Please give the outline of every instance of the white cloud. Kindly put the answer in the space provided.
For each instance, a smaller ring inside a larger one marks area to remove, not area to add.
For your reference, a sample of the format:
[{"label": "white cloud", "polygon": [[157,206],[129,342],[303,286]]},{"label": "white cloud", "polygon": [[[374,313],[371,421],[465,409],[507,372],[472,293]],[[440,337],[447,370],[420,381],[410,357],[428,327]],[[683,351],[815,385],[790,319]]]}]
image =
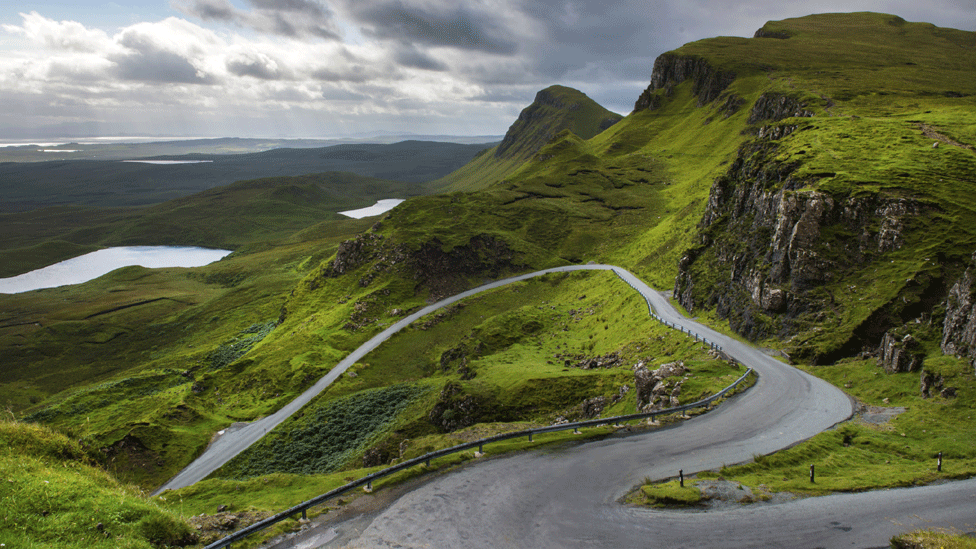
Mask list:
[{"label": "white cloud", "polygon": [[502,133],[540,88],[557,83],[574,86],[619,112],[627,113],[649,78],[654,57],[687,41],[717,35],[749,36],[766,21],[821,11],[869,10],[895,12],[912,21],[928,20],[943,26],[975,25],[970,0],[936,0],[923,4],[897,0],[811,0],[803,5],[760,2],[606,0],[600,4],[583,0],[193,0],[171,0],[179,15],[106,30],[33,12],[20,14],[20,24],[0,24],[0,94],[12,100],[0,103],[0,126],[96,121],[107,127],[129,126],[131,131],[269,134],[287,129],[319,135],[391,129],[425,132]]},{"label": "white cloud", "polygon": [[46,18],[34,11],[28,14],[20,13],[23,20],[23,26],[9,25],[2,25],[3,30],[10,33],[21,35],[35,43],[54,50],[58,50],[82,52],[101,52],[110,51],[114,46],[113,42],[104,31],[97,29],[88,29],[80,23],[71,21],[57,21]]}]

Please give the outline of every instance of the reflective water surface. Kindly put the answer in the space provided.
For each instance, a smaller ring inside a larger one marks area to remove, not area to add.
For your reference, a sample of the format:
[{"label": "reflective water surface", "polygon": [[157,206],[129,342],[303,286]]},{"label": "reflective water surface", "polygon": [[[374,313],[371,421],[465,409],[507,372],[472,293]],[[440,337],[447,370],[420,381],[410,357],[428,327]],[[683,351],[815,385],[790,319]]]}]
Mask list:
[{"label": "reflective water surface", "polygon": [[192,247],[148,246],[130,246],[103,249],[70,259],[33,271],[9,278],[0,278],[0,293],[17,293],[86,282],[122,267],[137,265],[149,268],[180,267],[196,267],[203,266],[218,260],[232,252],[227,250]]}]

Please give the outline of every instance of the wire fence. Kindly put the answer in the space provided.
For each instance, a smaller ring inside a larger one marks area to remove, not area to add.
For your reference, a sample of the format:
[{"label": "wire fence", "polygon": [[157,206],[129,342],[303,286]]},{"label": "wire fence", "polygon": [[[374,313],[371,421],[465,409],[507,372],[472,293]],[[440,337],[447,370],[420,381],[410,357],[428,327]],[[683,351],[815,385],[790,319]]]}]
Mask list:
[{"label": "wire fence", "polygon": [[309,509],[361,487],[371,490],[373,482],[406,469],[420,465],[429,466],[431,461],[438,458],[477,448],[479,453],[484,453],[484,445],[519,438],[526,438],[531,442],[534,435],[569,430],[577,431],[581,428],[620,424],[629,421],[647,419],[684,412],[697,408],[706,407],[726,395],[747,379],[753,371],[750,367],[740,378],[714,395],[690,404],[654,411],[555,425],[500,434],[428,453],[408,460],[371,474],[296,505],[275,515],[237,531],[209,545],[204,549],[216,549],[233,546],[232,544],[282,521],[300,515],[305,519]]},{"label": "wire fence", "polygon": [[[349,483],[296,505],[279,513],[244,528],[206,546],[205,549],[218,549],[227,547],[280,522],[300,515],[305,520],[309,509],[362,487],[371,490],[373,482],[412,467],[422,465],[428,466],[435,459],[477,448],[479,453],[484,453],[484,445],[519,438],[526,438],[530,443],[535,435],[570,430],[578,431],[582,428],[615,425],[634,420],[651,419],[707,406],[725,396],[743,382],[754,370],[749,367],[742,376],[718,393],[693,403],[660,410],[548,426],[500,434],[428,453],[402,462]],[[668,327],[678,330],[707,345],[715,351],[722,352],[722,346],[678,324],[668,321],[656,314],[648,296],[614,268],[616,275],[644,297],[651,317]],[[737,363],[734,359],[722,353],[731,363]]]}]

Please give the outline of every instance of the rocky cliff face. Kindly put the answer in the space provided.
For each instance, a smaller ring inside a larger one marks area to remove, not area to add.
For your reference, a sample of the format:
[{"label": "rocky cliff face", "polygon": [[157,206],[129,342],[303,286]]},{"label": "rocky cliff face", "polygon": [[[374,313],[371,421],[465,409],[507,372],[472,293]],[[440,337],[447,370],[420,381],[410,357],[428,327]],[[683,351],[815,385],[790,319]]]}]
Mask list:
[{"label": "rocky cliff face", "polygon": [[976,311],[974,305],[973,287],[976,265],[976,254],[974,254],[970,264],[963,275],[950,289],[946,301],[946,314],[943,326],[941,349],[946,355],[966,356],[976,370]]},{"label": "rocky cliff face", "polygon": [[791,117],[809,117],[813,116],[813,112],[806,109],[806,104],[801,102],[794,98],[784,95],[776,93],[764,93],[759,98],[754,105],[751,111],[747,123],[752,124],[767,121],[776,121]]},{"label": "rocky cliff face", "polygon": [[371,231],[341,243],[333,260],[324,266],[321,277],[312,279],[309,283],[312,290],[319,286],[324,278],[333,278],[349,274],[367,264],[372,264],[370,268],[360,274],[359,285],[367,288],[380,273],[396,269],[400,274],[411,276],[419,287],[429,289],[431,298],[438,299],[454,294],[470,286],[469,277],[497,278],[504,274],[522,268],[515,260],[515,254],[505,241],[486,235],[475,235],[465,246],[457,246],[445,251],[442,242],[436,237],[421,244],[416,251],[403,244],[396,244],[386,241],[382,236]]},{"label": "rocky cliff face", "polygon": [[[784,337],[797,332],[804,323],[823,321],[825,310],[832,306],[815,289],[904,246],[904,228],[911,218],[921,215],[925,207],[910,198],[866,197],[836,197],[808,188],[816,179],[800,179],[794,175],[799,164],[777,160],[778,140],[794,132],[796,125],[768,125],[757,129],[757,138],[743,147],[727,172],[713,183],[699,229],[699,245],[687,252],[680,263],[673,294],[690,312],[702,307],[713,307],[741,334],[756,339],[775,335]],[[756,101],[749,120],[773,121],[790,116],[810,116],[802,104],[791,98],[767,94]],[[864,349],[875,350],[886,330],[899,319],[873,318],[850,344],[860,348],[845,350],[854,354]]]},{"label": "rocky cliff face", "polygon": [[641,95],[635,104],[634,111],[659,108],[662,94],[655,94],[659,90],[664,90],[664,96],[671,96],[674,86],[688,80],[693,81],[693,93],[698,99],[698,105],[701,106],[714,100],[734,81],[736,76],[734,72],[718,70],[702,58],[672,54],[662,54],[655,61],[649,86]]}]

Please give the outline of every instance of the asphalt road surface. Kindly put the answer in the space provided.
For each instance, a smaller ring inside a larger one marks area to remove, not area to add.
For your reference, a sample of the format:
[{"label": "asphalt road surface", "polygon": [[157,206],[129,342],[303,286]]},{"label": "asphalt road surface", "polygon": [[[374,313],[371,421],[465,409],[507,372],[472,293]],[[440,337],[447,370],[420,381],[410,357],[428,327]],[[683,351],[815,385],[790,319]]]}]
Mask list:
[{"label": "asphalt road surface", "polygon": [[482,292],[549,273],[582,270],[612,270],[612,266],[598,265],[561,267],[529,273],[491,283],[463,292],[430,305],[402,319],[365,343],[341,361],[327,374],[301,395],[271,415],[246,425],[228,428],[207,448],[205,452],[157,490],[154,495],[169,489],[177,489],[191,485],[205,478],[215,470],[243,451],[300,409],[330,385],[351,366],[394,334],[418,319],[439,309]]},{"label": "asphalt road surface", "polygon": [[617,501],[645,478],[659,479],[675,476],[680,468],[687,474],[749,460],[753,455],[771,453],[812,436],[851,416],[854,405],[843,392],[823,381],[799,371],[751,347],[679,315],[666,298],[621,268],[590,264],[532,273],[481,287],[433,305],[398,323],[353,353],[305,395],[302,404],[327,386],[336,376],[403,326],[429,312],[475,293],[556,270],[610,269],[642,294],[660,317],[706,337],[722,346],[725,352],[759,372],[756,386],[714,410],[671,428],[489,459],[476,460],[450,474],[435,476],[376,511],[338,523],[326,522],[281,545],[295,547],[408,547],[412,548],[493,547],[884,547],[892,535],[918,527],[954,526],[964,531],[976,530],[976,479],[928,487],[806,499],[777,505],[745,506],[724,511],[694,512],[639,509],[622,505]]}]

